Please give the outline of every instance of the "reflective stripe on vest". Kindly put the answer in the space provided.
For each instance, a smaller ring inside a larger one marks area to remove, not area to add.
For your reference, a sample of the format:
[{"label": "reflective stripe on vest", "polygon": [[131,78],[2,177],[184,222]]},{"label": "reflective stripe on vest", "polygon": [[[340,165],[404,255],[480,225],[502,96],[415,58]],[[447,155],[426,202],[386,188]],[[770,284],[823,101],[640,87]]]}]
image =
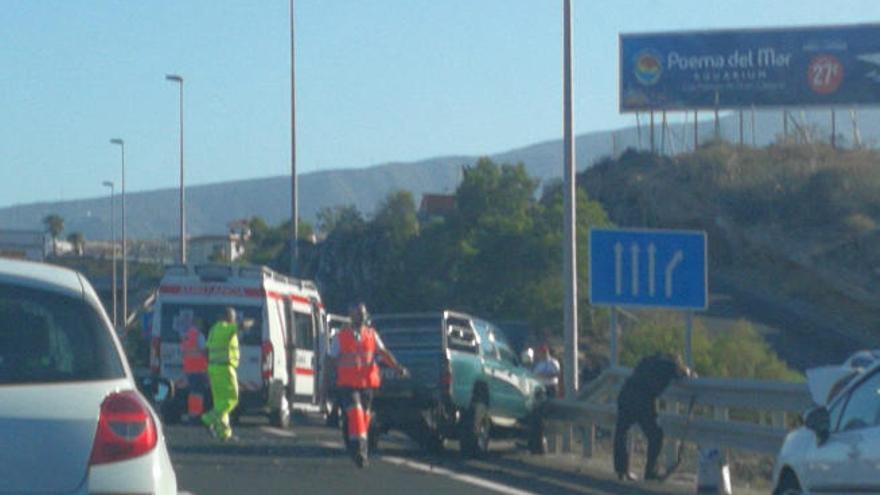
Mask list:
[{"label": "reflective stripe on vest", "polygon": [[378,388],[380,384],[380,378],[379,367],[375,361],[376,345],[374,330],[368,327],[361,328],[360,339],[355,337],[355,332],[349,328],[343,329],[337,336],[340,351],[337,360],[337,386],[353,388]]},{"label": "reflective stripe on vest", "polygon": [[193,373],[201,373],[205,371],[207,367],[208,361],[204,351],[199,348],[199,342],[200,332],[196,329],[191,329],[185,333],[184,338],[181,343],[182,361],[184,373],[192,374]]}]

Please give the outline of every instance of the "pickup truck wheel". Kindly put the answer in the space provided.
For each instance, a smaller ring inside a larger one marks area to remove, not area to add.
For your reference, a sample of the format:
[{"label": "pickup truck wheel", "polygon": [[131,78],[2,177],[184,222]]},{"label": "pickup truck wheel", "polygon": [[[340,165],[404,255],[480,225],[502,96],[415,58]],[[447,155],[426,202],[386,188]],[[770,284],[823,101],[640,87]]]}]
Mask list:
[{"label": "pickup truck wheel", "polygon": [[442,453],[445,447],[445,439],[441,433],[424,425],[418,432],[416,439],[420,446],[426,451],[431,454],[437,454]]},{"label": "pickup truck wheel", "polygon": [[461,446],[463,454],[468,457],[483,458],[488,454],[492,426],[486,405],[482,402],[474,402],[471,407],[464,416],[462,423]]}]

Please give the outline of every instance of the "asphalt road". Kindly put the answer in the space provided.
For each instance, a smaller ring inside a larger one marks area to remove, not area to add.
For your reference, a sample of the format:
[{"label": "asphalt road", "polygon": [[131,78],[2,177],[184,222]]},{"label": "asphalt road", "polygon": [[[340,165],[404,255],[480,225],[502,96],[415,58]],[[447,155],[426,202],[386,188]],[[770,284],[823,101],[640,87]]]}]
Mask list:
[{"label": "asphalt road", "polygon": [[343,451],[339,431],[321,426],[315,419],[299,418],[292,430],[280,430],[271,427],[262,419],[247,418],[236,428],[237,442],[222,444],[215,441],[199,426],[165,426],[165,432],[181,490],[197,495],[262,493],[267,494],[391,494],[402,493],[424,495],[439,493],[453,493],[457,495],[496,494],[518,495],[541,494],[654,494],[685,493],[681,488],[668,485],[619,485],[609,474],[556,466],[553,458],[530,456],[513,442],[497,442],[489,458],[479,461],[461,459],[454,443],[441,455],[429,456],[402,436],[392,434],[382,438],[379,455],[373,456],[367,469],[358,469]]}]

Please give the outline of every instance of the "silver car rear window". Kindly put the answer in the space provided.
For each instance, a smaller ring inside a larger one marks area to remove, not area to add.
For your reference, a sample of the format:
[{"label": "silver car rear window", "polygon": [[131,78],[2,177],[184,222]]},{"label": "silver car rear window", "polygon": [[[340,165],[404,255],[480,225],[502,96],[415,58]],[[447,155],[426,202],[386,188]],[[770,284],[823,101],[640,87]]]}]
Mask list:
[{"label": "silver car rear window", "polygon": [[124,377],[124,367],[111,335],[96,309],[81,299],[45,291],[0,283],[0,385],[52,383],[114,379]]}]

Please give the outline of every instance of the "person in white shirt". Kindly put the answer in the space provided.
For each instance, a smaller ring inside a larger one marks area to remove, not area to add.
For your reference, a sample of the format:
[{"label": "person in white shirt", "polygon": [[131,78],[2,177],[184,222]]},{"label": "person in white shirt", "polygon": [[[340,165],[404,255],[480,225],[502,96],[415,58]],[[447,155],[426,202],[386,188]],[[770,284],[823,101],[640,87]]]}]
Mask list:
[{"label": "person in white shirt", "polygon": [[533,372],[542,382],[546,389],[548,398],[557,398],[560,371],[560,366],[559,361],[554,358],[551,353],[549,348],[546,344],[539,347],[535,363],[533,368]]}]

